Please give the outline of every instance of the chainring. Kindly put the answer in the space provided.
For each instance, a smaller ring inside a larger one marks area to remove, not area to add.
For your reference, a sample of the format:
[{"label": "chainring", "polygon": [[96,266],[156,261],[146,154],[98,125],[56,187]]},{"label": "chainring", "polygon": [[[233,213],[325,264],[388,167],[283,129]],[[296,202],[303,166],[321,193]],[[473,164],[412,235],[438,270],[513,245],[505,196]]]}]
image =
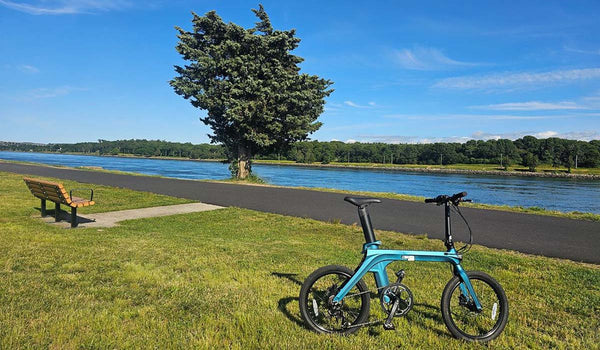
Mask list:
[{"label": "chainring", "polygon": [[400,317],[405,315],[412,309],[414,302],[412,293],[409,288],[405,285],[401,283],[393,283],[382,289],[380,293],[380,304],[385,314],[388,315],[391,311],[395,300],[399,299],[399,304],[394,317]]}]

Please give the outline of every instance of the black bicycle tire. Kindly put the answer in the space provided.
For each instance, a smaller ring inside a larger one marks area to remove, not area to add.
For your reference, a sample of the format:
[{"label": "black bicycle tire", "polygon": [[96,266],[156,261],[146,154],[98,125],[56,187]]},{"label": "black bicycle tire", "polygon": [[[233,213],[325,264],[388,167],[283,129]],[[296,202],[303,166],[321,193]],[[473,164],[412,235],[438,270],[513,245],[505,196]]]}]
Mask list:
[{"label": "black bicycle tire", "polygon": [[[301,288],[299,296],[299,306],[301,316],[307,326],[312,330],[318,333],[334,333],[348,335],[358,331],[360,327],[350,327],[342,331],[330,331],[324,330],[315,323],[309,315],[307,307],[307,302],[308,294],[311,288],[317,280],[326,275],[334,273],[341,273],[349,278],[354,275],[354,271],[344,266],[336,265],[327,265],[316,270],[307,277]],[[362,279],[356,284],[356,286],[360,292],[366,292],[361,295],[361,307],[359,315],[352,325],[354,325],[366,322],[369,316],[370,308],[370,297],[367,286]]]}]

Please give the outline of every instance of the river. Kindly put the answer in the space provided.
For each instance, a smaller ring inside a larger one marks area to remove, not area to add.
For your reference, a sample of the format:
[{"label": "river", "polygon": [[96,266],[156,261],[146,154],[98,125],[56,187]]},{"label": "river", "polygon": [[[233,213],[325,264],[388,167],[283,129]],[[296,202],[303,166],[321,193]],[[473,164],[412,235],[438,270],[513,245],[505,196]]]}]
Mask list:
[{"label": "river", "polygon": [[[297,187],[318,187],[357,191],[388,192],[430,197],[443,193],[450,194],[466,190],[473,202],[500,205],[545,208],[551,210],[588,212],[600,214],[600,181],[581,179],[501,176],[399,172],[387,170],[304,167],[254,164],[252,171],[270,184]],[[0,151],[0,159],[31,162],[72,167],[92,166],[101,167],[105,169],[185,179],[225,179],[229,177],[228,165],[217,162],[205,162],[140,158],[135,158],[16,152]]]}]

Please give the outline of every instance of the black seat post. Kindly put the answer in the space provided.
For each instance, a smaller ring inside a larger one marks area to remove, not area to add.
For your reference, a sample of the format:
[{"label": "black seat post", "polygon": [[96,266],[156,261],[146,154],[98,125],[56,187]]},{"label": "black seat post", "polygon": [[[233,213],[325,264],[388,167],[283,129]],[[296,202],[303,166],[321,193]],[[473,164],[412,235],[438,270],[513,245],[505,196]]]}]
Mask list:
[{"label": "black seat post", "polygon": [[367,206],[366,205],[364,206],[359,206],[358,210],[359,216],[363,230],[364,235],[366,243],[371,243],[376,241],[375,235],[372,226],[371,220],[369,214],[367,210]]}]

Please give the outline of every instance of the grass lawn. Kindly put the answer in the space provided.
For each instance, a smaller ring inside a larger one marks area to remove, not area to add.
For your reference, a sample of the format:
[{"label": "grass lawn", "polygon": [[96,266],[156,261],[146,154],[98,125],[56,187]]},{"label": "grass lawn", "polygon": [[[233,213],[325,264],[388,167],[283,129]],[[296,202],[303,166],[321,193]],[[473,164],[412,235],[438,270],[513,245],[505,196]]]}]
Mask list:
[{"label": "grass lawn", "polygon": [[[396,320],[397,331],[385,331],[379,326],[361,329],[357,335],[346,337],[317,335],[307,330],[299,320],[297,298],[301,281],[317,267],[334,263],[355,267],[359,262],[363,237],[360,228],[233,208],[183,215],[129,221],[118,227],[102,229],[87,228],[63,229],[44,224],[37,218],[39,201],[31,195],[18,175],[0,172],[0,349],[25,348],[277,348],[359,349],[392,347],[432,349],[447,348],[562,348],[587,349],[598,348],[600,321],[600,267],[596,266],[475,246],[465,259],[465,268],[486,271],[502,283],[507,293],[510,305],[510,319],[504,333],[489,345],[463,343],[451,337],[443,323],[439,309],[441,293],[451,274],[448,265],[435,263],[396,263],[393,267],[407,270],[405,282],[415,293],[415,308],[404,318]],[[95,185],[99,204],[87,210],[101,211],[184,202],[178,199]],[[389,232],[377,231],[386,248],[443,250],[441,241]],[[375,299],[372,306],[374,317],[382,317]],[[89,185],[64,181],[66,187],[85,187]]]},{"label": "grass lawn", "polygon": [[[431,165],[425,164],[406,164],[374,163],[338,162],[332,162],[327,165],[346,167],[344,166],[360,167],[393,168],[416,169],[450,169],[463,170],[486,171],[505,171],[499,164],[455,164],[443,165],[435,164]],[[322,164],[318,162],[312,163],[299,163],[289,160],[261,160],[253,161],[258,164],[278,164],[301,165],[306,165],[321,166]],[[536,167],[536,172],[541,173],[547,172],[566,173],[568,168],[562,166],[554,167],[550,164],[541,164]],[[600,168],[583,168],[571,169],[571,174],[596,175],[600,175]],[[528,168],[518,164],[507,167],[509,172],[529,172]]]}]

